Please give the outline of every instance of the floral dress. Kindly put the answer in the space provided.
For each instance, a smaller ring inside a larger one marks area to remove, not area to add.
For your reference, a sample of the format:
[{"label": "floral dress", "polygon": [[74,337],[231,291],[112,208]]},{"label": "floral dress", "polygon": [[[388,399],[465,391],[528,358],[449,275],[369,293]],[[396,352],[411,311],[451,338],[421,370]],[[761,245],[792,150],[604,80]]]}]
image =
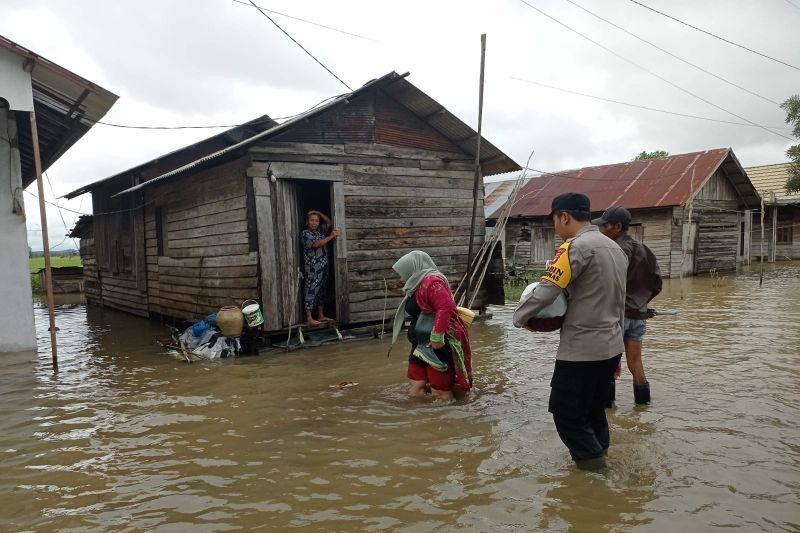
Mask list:
[{"label": "floral dress", "polygon": [[321,305],[327,283],[329,259],[329,252],[327,244],[318,248],[313,247],[314,242],[326,238],[330,232],[327,227],[322,226],[317,230],[313,231],[308,229],[303,230],[301,234],[301,240],[303,252],[304,276],[304,306],[306,313],[311,313]]}]

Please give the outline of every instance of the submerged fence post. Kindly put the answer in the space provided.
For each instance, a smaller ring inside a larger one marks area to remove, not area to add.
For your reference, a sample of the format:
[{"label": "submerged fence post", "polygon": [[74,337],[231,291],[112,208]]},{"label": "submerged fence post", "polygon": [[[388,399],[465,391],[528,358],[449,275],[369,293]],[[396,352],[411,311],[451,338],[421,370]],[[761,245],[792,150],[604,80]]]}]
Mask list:
[{"label": "submerged fence post", "polygon": [[45,262],[46,284],[46,291],[48,306],[50,339],[51,337],[52,365],[54,370],[58,370],[56,330],[57,331],[55,320],[53,296],[52,276],[51,261],[47,223],[44,190],[42,178],[42,173],[37,126],[35,112],[30,111],[30,120],[31,134],[33,149],[34,161],[38,192],[42,234],[43,249]]},{"label": "submerged fence post", "polygon": [[473,201],[472,214],[470,222],[470,234],[466,272],[465,302],[470,302],[471,281],[470,272],[472,267],[473,251],[473,247],[475,235],[475,219],[477,212],[477,204],[479,185],[481,179],[480,154],[482,134],[482,118],[484,86],[485,55],[486,45],[486,34],[481,34],[481,56],[479,90],[478,125],[475,158],[475,170],[473,192]]}]

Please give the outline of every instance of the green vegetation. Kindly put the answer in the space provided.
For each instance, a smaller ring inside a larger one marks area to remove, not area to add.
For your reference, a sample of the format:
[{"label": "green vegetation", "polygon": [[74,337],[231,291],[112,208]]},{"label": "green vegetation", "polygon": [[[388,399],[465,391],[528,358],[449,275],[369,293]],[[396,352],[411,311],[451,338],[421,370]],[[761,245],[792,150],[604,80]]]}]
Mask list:
[{"label": "green vegetation", "polygon": [[519,272],[513,277],[506,277],[504,281],[504,286],[505,298],[507,302],[518,302],[525,287],[529,284],[539,280],[544,273],[544,271],[532,270]]},{"label": "green vegetation", "polygon": [[634,157],[633,161],[644,160],[665,157],[670,156],[669,152],[661,150],[655,150],[657,151],[649,152],[643,151]]},{"label": "green vegetation", "polygon": [[[38,294],[44,292],[40,282],[39,271],[44,268],[44,256],[30,257],[29,262],[32,289],[34,294]],[[51,255],[51,266],[54,268],[60,267],[83,266],[79,255]]]},{"label": "green vegetation", "polygon": [[[789,147],[785,153],[790,162],[789,173],[785,188],[788,193],[796,192],[800,192],[800,144],[796,144]],[[793,95],[780,106],[787,112],[786,123],[793,125],[792,133],[794,137],[800,140],[800,95]]]}]

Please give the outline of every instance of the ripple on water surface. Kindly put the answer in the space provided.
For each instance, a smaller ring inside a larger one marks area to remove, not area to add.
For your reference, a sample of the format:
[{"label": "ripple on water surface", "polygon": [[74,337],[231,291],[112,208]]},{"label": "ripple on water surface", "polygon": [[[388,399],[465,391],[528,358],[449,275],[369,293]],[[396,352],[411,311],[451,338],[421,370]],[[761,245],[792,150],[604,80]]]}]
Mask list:
[{"label": "ripple on water surface", "polygon": [[[648,531],[682,528],[688,531],[735,527],[753,531],[799,530],[799,501],[800,343],[800,265],[786,264],[768,270],[762,290],[756,273],[745,272],[716,287],[709,279],[669,280],[655,306],[679,310],[678,316],[650,320],[645,341],[645,366],[652,385],[653,405],[634,408],[629,374],[625,371],[617,388],[617,408],[607,413],[613,430],[608,474],[585,474],[574,469],[546,410],[557,335],[522,332],[509,326],[513,306],[492,308],[493,318],[472,327],[477,388],[469,399],[448,405],[405,399],[405,348],[399,346],[388,359],[385,344],[371,340],[284,354],[190,365],[175,360],[151,340],[166,333],[159,324],[82,304],[58,307],[60,372],[50,371],[45,308],[36,303],[41,353],[4,356],[0,378],[0,455],[2,461],[0,530],[65,531],[287,529],[361,531],[495,530]],[[330,389],[330,383],[358,381],[356,388]]]}]

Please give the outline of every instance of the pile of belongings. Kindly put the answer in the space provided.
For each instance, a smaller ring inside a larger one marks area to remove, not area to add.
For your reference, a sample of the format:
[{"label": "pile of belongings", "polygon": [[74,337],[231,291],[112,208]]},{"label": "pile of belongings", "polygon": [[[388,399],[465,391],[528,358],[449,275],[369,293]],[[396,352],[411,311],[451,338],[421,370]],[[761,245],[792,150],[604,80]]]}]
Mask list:
[{"label": "pile of belongings", "polygon": [[180,336],[179,340],[182,347],[191,353],[208,359],[212,359],[232,357],[241,354],[242,348],[238,338],[224,336],[217,327],[216,312],[188,327]]}]

